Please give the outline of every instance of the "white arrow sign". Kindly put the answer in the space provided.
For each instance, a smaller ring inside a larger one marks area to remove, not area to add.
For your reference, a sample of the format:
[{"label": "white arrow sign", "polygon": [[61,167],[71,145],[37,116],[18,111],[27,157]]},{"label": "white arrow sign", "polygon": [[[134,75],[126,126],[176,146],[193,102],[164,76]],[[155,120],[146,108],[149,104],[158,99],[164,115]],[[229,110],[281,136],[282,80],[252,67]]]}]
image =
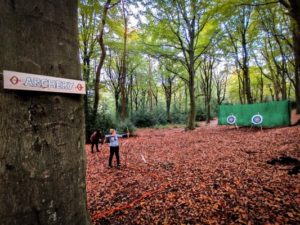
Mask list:
[{"label": "white arrow sign", "polygon": [[4,89],[9,89],[29,91],[53,92],[63,93],[82,94],[86,94],[86,86],[84,81],[69,79],[47,76],[25,73],[3,70]]}]

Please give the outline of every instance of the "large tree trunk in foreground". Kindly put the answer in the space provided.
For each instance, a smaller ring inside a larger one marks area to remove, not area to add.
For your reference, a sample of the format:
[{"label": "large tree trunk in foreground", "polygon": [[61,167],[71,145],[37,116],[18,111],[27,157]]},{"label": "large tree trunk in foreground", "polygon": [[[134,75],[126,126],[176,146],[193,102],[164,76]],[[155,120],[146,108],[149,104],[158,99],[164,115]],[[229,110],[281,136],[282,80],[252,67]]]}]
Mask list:
[{"label": "large tree trunk in foreground", "polygon": [[292,14],[294,19],[295,27],[293,34],[294,45],[295,63],[295,73],[296,89],[295,87],[296,97],[297,113],[300,114],[300,5],[299,1],[297,1],[293,0],[295,1],[290,1],[292,6]]},{"label": "large tree trunk in foreground", "polygon": [[[86,207],[85,168],[83,98],[77,95],[3,90],[2,75],[0,81],[0,183],[0,225],[45,225],[49,224],[62,225],[82,225],[89,224]],[[77,9],[77,0],[53,1],[46,0],[16,1],[0,0],[0,71],[9,70],[75,79],[80,79],[80,71],[78,54]]]},{"label": "large tree trunk in foreground", "polygon": [[300,114],[300,21],[299,19],[298,26],[296,29],[294,36],[294,40],[295,50],[294,48],[295,54],[295,61],[296,67],[295,71],[296,89],[296,97],[297,113]]}]

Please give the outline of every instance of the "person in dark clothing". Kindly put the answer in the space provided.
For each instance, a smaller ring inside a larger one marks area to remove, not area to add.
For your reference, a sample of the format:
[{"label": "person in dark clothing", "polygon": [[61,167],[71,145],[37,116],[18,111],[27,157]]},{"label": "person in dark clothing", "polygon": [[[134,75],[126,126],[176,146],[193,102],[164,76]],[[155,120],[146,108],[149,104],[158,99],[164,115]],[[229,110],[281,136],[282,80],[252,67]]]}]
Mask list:
[{"label": "person in dark clothing", "polygon": [[105,135],[105,139],[106,141],[106,137],[109,141],[110,149],[109,164],[109,168],[112,168],[112,160],[114,155],[116,155],[117,165],[118,169],[120,166],[119,148],[118,138],[127,137],[125,136],[129,137],[129,132],[127,132],[127,134],[120,135],[116,133],[117,132],[113,129],[110,129],[110,135]]},{"label": "person in dark clothing", "polygon": [[98,129],[94,132],[93,133],[90,138],[91,144],[91,153],[93,153],[94,145],[96,146],[96,151],[99,152],[99,148],[98,147],[99,143],[103,143],[102,139],[100,138],[103,136],[101,131],[102,130]]}]

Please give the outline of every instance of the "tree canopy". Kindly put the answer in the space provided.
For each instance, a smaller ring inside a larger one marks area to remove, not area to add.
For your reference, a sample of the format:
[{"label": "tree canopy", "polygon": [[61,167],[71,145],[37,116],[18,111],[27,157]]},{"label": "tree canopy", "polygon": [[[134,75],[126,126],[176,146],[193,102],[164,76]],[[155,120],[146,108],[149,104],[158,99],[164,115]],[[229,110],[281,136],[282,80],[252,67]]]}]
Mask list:
[{"label": "tree canopy", "polygon": [[218,104],[249,103],[283,100],[295,101],[299,111],[299,13],[297,1],[288,0],[276,1],[258,0],[254,1],[244,0],[209,1],[197,0],[180,0],[164,1],[160,0],[120,1],[81,0],[79,11],[80,46],[83,77],[88,84],[90,94],[86,99],[86,112],[96,116],[104,106],[107,115],[113,115],[110,121],[130,123],[152,114],[156,123],[178,122],[186,123],[189,130],[195,128],[195,120],[204,119],[209,122],[210,118],[216,115]]}]

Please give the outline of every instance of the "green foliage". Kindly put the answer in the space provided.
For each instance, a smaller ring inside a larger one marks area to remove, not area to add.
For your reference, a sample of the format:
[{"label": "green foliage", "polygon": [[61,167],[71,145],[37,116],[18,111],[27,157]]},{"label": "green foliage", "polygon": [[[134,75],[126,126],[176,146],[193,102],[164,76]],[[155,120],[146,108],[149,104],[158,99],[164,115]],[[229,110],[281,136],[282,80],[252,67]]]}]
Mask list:
[{"label": "green foliage", "polygon": [[[243,53],[241,34],[245,32],[246,38],[251,91],[254,102],[267,101],[274,99],[275,89],[281,90],[282,73],[286,82],[287,95],[288,99],[295,99],[294,82],[294,58],[292,46],[293,41],[290,20],[283,7],[279,4],[267,4],[252,8],[249,4],[258,4],[266,2],[261,0],[253,1],[248,0],[178,1],[147,0],[141,1],[129,1],[125,4],[128,14],[128,24],[126,54],[126,88],[128,109],[134,111],[130,119],[120,123],[113,122],[112,115],[115,116],[115,92],[119,90],[121,62],[124,50],[124,21],[121,4],[117,5],[109,10],[106,22],[104,40],[107,50],[107,55],[103,68],[105,73],[101,74],[100,95],[100,105],[107,104],[106,109],[101,109],[95,121],[91,121],[89,108],[87,115],[87,134],[98,128],[102,128],[106,132],[111,128],[117,128],[119,132],[125,132],[124,128],[137,126],[141,127],[156,126],[160,127],[167,123],[165,104],[167,95],[171,101],[171,117],[169,122],[185,124],[187,120],[190,99],[188,86],[190,79],[188,57],[191,50],[189,43],[193,43],[194,64],[196,71],[196,81],[200,79],[198,71],[201,64],[207,55],[215,57],[217,61],[212,70],[213,73],[224,72],[228,78],[227,86],[221,85],[221,93],[226,92],[224,103],[232,103],[245,102],[245,90],[243,90],[243,71],[241,66]],[[105,1],[87,0],[81,0],[79,8],[79,33],[83,78],[87,83],[87,90],[93,90],[95,81],[94,75],[99,59],[100,50],[96,39]],[[206,120],[206,112],[203,98],[205,94],[200,82],[194,82],[197,99],[197,120]],[[210,105],[211,117],[216,117],[218,106],[216,102],[217,94],[216,86],[213,85]],[[195,21],[195,34],[190,38],[188,30],[194,17]],[[108,76],[109,71],[114,75],[112,81]],[[169,79],[175,76],[170,85]],[[89,57],[89,63],[83,61]],[[117,0],[113,0],[112,4],[117,3]],[[171,94],[167,91],[172,87]],[[135,19],[131,21],[133,15]]]},{"label": "green foliage", "polygon": [[97,129],[101,129],[104,133],[108,131],[111,128],[116,127],[115,123],[114,123],[111,115],[107,109],[106,105],[102,106],[100,111],[98,111],[95,121],[92,117],[92,112],[91,108],[88,109],[86,115],[86,140],[88,143],[90,135]]},{"label": "green foliage", "polygon": [[199,107],[197,108],[196,121],[205,121],[207,116],[206,117],[206,113],[204,107]]},{"label": "green foliage", "polygon": [[[254,66],[249,68],[252,92],[254,102],[259,102],[261,101],[260,97],[261,93],[262,90],[264,95],[262,101],[268,101],[272,99],[269,99],[271,95],[270,90],[270,86],[272,85],[271,81],[267,78],[263,76],[262,77],[260,70],[256,67]],[[233,72],[229,77],[228,84],[228,96],[230,100],[229,102],[232,103],[241,103],[240,98],[239,87],[243,85],[238,83],[240,82],[238,75],[235,70],[234,74]],[[263,82],[263,88],[261,91],[261,85]]]},{"label": "green foliage", "polygon": [[160,108],[157,109],[152,111],[148,110],[142,110],[135,112],[132,116],[132,120],[136,127],[150,127],[160,124],[158,125],[163,125],[167,124],[167,121],[166,112],[164,109]]},{"label": "green foliage", "polygon": [[144,111],[142,110],[137,112],[132,116],[132,120],[135,126],[140,127],[150,127],[156,125],[158,123],[156,118],[154,114],[150,111]]},{"label": "green foliage", "polygon": [[167,121],[166,110],[162,108],[157,108],[154,112],[155,117],[157,122],[157,124],[163,125],[167,124]]},{"label": "green foliage", "polygon": [[184,112],[178,108],[176,107],[174,107],[171,114],[171,119],[172,123],[181,124],[185,124],[187,121],[187,116],[186,112]]},{"label": "green foliage", "polygon": [[127,133],[129,130],[130,135],[134,134],[134,133],[136,130],[136,128],[131,120],[127,119],[127,120],[119,122],[117,126],[117,129],[118,133],[123,134],[123,133]]}]

